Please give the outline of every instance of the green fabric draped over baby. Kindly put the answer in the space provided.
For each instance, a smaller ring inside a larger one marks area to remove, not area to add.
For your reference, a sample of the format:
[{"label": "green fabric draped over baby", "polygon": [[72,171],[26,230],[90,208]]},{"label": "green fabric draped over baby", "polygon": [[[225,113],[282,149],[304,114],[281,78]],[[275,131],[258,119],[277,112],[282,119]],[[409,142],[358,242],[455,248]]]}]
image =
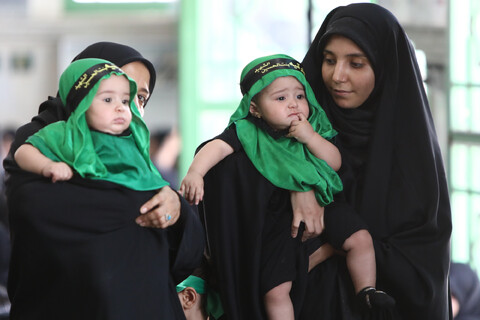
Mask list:
[{"label": "green fabric draped over baby", "polygon": [[340,179],[336,172],[323,160],[317,158],[308,150],[306,146],[295,139],[284,136],[276,139],[251,121],[247,119],[252,98],[279,77],[293,76],[303,85],[310,110],[308,120],[315,132],[330,141],[337,133],[333,128],[324,111],[318,103],[310,86],[306,80],[300,63],[287,55],[278,54],[259,58],[249,63],[243,70],[241,76],[241,85],[243,97],[237,109],[231,117],[229,124],[235,123],[238,137],[247,155],[259,172],[275,186],[289,190],[298,191],[308,191],[313,189],[318,202],[322,207],[333,201],[333,195],[341,191],[343,187]]},{"label": "green fabric draped over baby", "polygon": [[[162,177],[152,162],[149,155],[150,139],[149,131],[138,110],[134,101],[137,89],[135,81],[127,76],[120,68],[108,61],[100,59],[81,59],[70,64],[60,77],[59,86],[59,94],[64,106],[72,113],[66,121],[59,121],[45,127],[29,138],[27,142],[33,145],[51,160],[64,162],[73,168],[81,177],[86,178],[110,181],[135,190],[155,190],[169,184]],[[117,136],[92,130],[88,126],[85,113],[90,106],[102,80],[106,79],[113,75],[124,76],[129,80],[130,88],[130,109],[132,116],[129,131]]]}]

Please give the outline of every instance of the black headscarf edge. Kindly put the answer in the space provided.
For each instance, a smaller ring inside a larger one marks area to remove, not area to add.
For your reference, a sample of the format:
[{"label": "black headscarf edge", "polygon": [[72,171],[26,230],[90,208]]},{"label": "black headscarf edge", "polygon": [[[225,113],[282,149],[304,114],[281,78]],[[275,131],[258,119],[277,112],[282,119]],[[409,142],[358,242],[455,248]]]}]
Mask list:
[{"label": "black headscarf edge", "polygon": [[143,57],[143,55],[132,47],[122,44],[104,41],[102,42],[98,42],[90,45],[77,55],[71,62],[85,58],[96,58],[108,60],[120,67],[132,62],[138,61],[143,63],[147,68],[150,74],[149,89],[152,93],[156,82],[156,72],[154,66],[150,61]]}]

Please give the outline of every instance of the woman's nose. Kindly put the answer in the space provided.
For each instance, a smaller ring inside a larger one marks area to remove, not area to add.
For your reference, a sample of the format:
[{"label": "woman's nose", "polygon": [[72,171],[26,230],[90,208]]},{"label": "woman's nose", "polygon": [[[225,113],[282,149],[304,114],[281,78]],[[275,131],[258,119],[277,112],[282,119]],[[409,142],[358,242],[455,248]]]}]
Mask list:
[{"label": "woman's nose", "polygon": [[347,71],[345,65],[340,63],[337,63],[335,66],[332,78],[334,82],[345,82],[347,78]]}]

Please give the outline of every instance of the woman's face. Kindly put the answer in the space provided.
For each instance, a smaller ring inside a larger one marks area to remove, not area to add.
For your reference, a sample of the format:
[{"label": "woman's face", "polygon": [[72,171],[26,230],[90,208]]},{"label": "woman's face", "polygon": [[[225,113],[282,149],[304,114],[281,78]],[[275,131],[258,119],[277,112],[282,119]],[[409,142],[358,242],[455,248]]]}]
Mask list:
[{"label": "woman's face", "polygon": [[149,86],[150,78],[150,74],[146,66],[142,62],[138,61],[134,61],[127,64],[120,68],[131,78],[136,81],[137,87],[137,94],[135,99],[135,103],[140,113],[143,118],[144,112],[144,108],[147,101],[150,95]]},{"label": "woman's face", "polygon": [[369,60],[363,51],[352,41],[348,38],[338,35],[332,35],[328,41],[323,52],[322,77],[326,87],[337,105],[342,108],[351,109],[361,106],[367,99],[373,90],[375,85],[375,75]]}]

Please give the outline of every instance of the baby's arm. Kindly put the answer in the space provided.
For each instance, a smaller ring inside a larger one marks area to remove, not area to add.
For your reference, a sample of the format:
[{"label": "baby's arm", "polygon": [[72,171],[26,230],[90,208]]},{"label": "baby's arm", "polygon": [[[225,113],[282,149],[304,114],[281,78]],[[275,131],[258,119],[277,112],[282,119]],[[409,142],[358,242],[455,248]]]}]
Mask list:
[{"label": "baby's arm", "polygon": [[192,204],[198,204],[203,198],[204,189],[203,188],[203,178],[210,169],[234,151],[230,145],[221,139],[214,139],[206,144],[196,155],[184,179],[182,180],[179,192]]},{"label": "baby's arm", "polygon": [[41,175],[48,178],[52,178],[52,182],[70,180],[73,175],[73,171],[66,163],[53,161],[44,155],[35,147],[29,144],[22,144],[17,150],[14,155],[15,160],[21,169]]},{"label": "baby's arm", "polygon": [[296,138],[300,142],[306,145],[306,146],[311,153],[318,158],[326,161],[327,163],[333,170],[338,171],[341,165],[341,156],[337,147],[314,131],[304,114],[299,113],[299,120],[293,120],[290,127],[288,136]]}]

